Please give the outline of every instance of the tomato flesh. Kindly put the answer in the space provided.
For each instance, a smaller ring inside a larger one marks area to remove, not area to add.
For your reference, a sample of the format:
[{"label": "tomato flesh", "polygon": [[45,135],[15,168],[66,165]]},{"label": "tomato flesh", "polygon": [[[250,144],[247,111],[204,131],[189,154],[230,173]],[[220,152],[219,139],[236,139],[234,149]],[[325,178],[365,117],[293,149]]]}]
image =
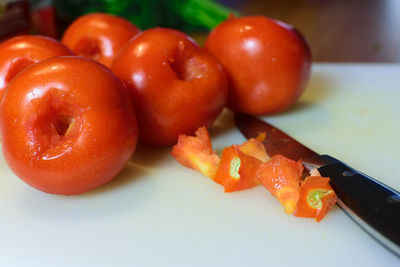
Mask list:
[{"label": "tomato flesh", "polygon": [[284,207],[286,213],[291,214],[295,211],[296,205],[299,198],[300,188],[300,182],[302,175],[303,167],[301,163],[292,160],[278,154],[273,156],[269,162],[261,164],[257,172],[258,178],[261,182],[280,202]]},{"label": "tomato flesh", "polygon": [[260,183],[256,175],[256,171],[258,167],[261,163],[261,161],[253,157],[246,154],[241,151],[239,145],[233,145],[228,147],[223,150],[221,158],[215,174],[213,180],[224,187],[226,192],[231,192],[243,190],[256,186]]},{"label": "tomato flesh", "polygon": [[192,136],[180,135],[178,139],[178,143],[174,146],[171,153],[177,161],[186,166],[194,169],[199,171],[208,177],[212,178],[216,170],[217,166],[219,162],[219,158],[217,154],[213,151],[211,142],[209,134],[204,126],[199,128],[196,132],[196,136]]}]

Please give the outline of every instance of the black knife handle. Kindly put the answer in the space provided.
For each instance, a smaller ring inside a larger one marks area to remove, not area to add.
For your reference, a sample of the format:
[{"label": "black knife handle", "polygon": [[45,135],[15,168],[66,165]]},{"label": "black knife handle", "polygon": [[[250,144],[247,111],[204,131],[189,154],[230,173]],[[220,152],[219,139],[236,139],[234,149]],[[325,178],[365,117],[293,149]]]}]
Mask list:
[{"label": "black knife handle", "polygon": [[400,257],[400,193],[393,189],[366,175],[329,156],[324,155],[323,157],[329,164],[323,166],[318,169],[322,176],[331,177],[330,184],[337,194],[339,204],[351,218],[355,220],[360,226],[380,242],[391,250]]}]

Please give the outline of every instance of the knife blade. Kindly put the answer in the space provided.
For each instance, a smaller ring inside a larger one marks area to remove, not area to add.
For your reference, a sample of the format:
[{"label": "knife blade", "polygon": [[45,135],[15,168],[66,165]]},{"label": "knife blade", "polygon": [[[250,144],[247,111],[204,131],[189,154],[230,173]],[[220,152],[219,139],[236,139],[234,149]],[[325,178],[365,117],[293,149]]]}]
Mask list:
[{"label": "knife blade", "polygon": [[400,257],[400,193],[375,179],[358,171],[337,159],[328,155],[321,155],[308,148],[279,129],[256,117],[251,115],[237,113],[234,117],[235,124],[246,138],[256,138],[260,133],[265,132],[266,136],[263,142],[267,152],[271,156],[278,154],[283,155],[294,160],[301,160],[307,169],[317,168],[323,177],[330,177],[330,184],[337,194],[339,206],[358,224],[369,234],[379,242]]}]

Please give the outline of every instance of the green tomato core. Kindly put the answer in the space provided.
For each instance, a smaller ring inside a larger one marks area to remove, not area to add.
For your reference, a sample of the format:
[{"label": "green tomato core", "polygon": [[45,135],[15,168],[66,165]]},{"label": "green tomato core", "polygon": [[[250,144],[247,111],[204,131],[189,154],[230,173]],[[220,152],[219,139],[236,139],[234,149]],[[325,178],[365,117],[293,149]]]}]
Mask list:
[{"label": "green tomato core", "polygon": [[239,157],[235,157],[231,160],[230,167],[230,176],[235,179],[240,179],[239,169],[241,165],[241,161]]},{"label": "green tomato core", "polygon": [[322,207],[322,199],[326,196],[332,193],[332,190],[319,189],[315,189],[315,190],[310,191],[308,195],[307,196],[307,201],[309,206],[315,209],[321,209]]}]

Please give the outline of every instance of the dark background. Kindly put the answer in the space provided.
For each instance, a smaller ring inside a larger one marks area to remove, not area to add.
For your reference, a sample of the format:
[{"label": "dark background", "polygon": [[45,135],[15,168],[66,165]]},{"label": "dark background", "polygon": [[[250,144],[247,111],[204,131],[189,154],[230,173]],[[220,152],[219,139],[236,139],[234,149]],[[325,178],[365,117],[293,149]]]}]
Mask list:
[{"label": "dark background", "polygon": [[[400,0],[231,0],[214,0],[236,11],[240,15],[264,15],[293,25],[305,36],[309,43],[312,51],[313,60],[317,62],[400,62]],[[0,42],[14,35],[30,33],[45,35],[59,39],[67,26],[77,17],[86,12],[102,11],[122,15],[143,29],[159,26],[164,27],[173,27],[184,31],[193,37],[202,46],[208,32],[213,27],[193,27],[192,23],[196,24],[196,20],[199,16],[184,16],[181,11],[186,3],[197,0],[4,0],[0,5]],[[202,15],[214,18],[218,23],[226,18],[231,10],[227,11],[226,16],[221,17],[207,9]],[[192,6],[191,14],[198,12],[198,8]],[[100,8],[108,5],[108,8]]]},{"label": "dark background", "polygon": [[[260,14],[284,21],[295,26],[309,41],[312,51],[314,61],[331,62],[400,62],[400,0],[253,0],[241,1],[237,0],[229,1],[220,0],[220,2],[235,8],[243,15],[249,15]],[[204,36],[199,35],[194,38],[201,43]]]}]

